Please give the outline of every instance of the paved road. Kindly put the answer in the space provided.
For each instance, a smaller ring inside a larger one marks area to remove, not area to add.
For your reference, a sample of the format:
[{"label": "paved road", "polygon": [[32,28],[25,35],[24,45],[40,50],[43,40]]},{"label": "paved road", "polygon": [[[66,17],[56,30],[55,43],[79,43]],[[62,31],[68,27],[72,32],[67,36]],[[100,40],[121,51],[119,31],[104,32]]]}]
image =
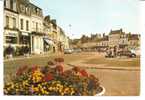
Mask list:
[{"label": "paved road", "polygon": [[[134,66],[129,68],[131,69],[136,68],[139,70],[113,70],[107,66],[103,66],[104,69],[92,68],[87,68],[88,71],[93,74],[100,79],[100,83],[105,87],[106,91],[105,96],[135,96],[139,95],[140,87],[140,67],[138,66]],[[46,65],[47,61],[50,60],[51,60],[57,56],[55,55],[48,55],[42,56],[38,55],[38,56],[27,58],[23,58],[12,60],[10,60],[4,61],[4,68],[5,80],[8,80],[10,75],[16,70],[16,68],[22,65],[38,65],[42,66]],[[78,65],[83,63],[81,62],[85,62],[93,58],[100,58],[101,60],[102,54],[94,53],[78,53],[80,54],[75,54],[61,55],[64,57],[65,61],[66,64],[72,63],[75,65],[80,66]],[[71,66],[67,66],[67,64],[65,70],[71,68]],[[89,67],[89,65],[87,66]],[[116,67],[117,69],[117,66]]]}]

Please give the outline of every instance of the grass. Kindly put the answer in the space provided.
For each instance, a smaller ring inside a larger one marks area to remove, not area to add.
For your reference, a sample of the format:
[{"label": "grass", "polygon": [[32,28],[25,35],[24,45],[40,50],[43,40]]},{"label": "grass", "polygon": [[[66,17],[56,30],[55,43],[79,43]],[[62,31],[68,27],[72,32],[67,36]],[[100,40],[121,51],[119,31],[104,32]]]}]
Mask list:
[{"label": "grass", "polygon": [[[84,60],[85,62],[83,63],[92,64],[106,64],[106,66],[122,66],[126,67],[127,65],[127,67],[140,66],[140,58],[138,58],[130,59],[133,61],[127,61],[123,59],[124,61],[119,60],[121,59],[113,59],[115,58],[111,59],[107,58],[107,59],[103,57],[97,57],[97,55],[93,55],[92,53],[78,53],[76,54],[72,54],[62,55],[63,59],[64,57],[65,63],[65,64],[76,61],[80,60]],[[4,62],[4,80],[9,80],[9,77],[15,73],[17,68],[22,66],[27,65],[30,67],[34,65],[43,66],[45,66],[49,60],[53,60],[56,57],[58,57],[58,55],[51,55],[47,57],[38,57],[27,59],[28,58],[19,60]],[[83,59],[90,57],[90,56],[94,56],[93,59],[89,59],[85,60]]]},{"label": "grass", "polygon": [[[51,60],[51,61],[56,57],[60,57],[60,55],[49,55],[51,56],[45,57],[38,57],[32,58],[26,59],[28,58],[19,60],[4,62],[4,80],[9,81],[11,76],[14,75],[17,69],[18,68],[25,65],[28,65],[28,67],[31,67],[35,65],[41,66],[45,66],[47,63],[47,62]],[[79,60],[84,58],[88,56],[89,55],[81,54],[77,53],[79,54],[73,54],[61,55],[63,57],[65,61],[65,63],[69,63],[70,62]]]},{"label": "grass", "polygon": [[139,57],[135,58],[123,58],[125,59],[121,58],[106,58],[102,57],[100,58],[96,58],[90,59],[87,61],[83,63],[90,64],[105,64],[105,66],[112,66],[115,67],[113,66],[117,67],[115,66],[124,67],[139,67],[140,65],[140,58]]}]

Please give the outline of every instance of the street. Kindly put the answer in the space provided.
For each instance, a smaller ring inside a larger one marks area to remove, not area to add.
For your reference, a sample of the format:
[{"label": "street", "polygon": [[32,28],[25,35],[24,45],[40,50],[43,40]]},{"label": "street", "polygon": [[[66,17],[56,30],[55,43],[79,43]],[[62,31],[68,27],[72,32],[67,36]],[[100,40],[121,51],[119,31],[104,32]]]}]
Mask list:
[{"label": "street", "polygon": [[39,55],[32,57],[27,58],[23,57],[11,60],[5,60],[4,63],[4,80],[7,81],[11,78],[9,77],[12,76],[18,67],[25,65],[34,66],[32,65],[37,65],[42,66],[46,65],[49,60],[53,60],[56,57],[60,57],[60,56],[64,57],[65,61],[65,70],[70,68],[74,66],[78,66],[86,69],[89,73],[93,74],[97,77],[98,77],[102,86],[105,87],[106,91],[104,95],[107,96],[138,96],[140,92],[140,59],[139,57],[135,58],[105,58],[104,55],[105,54],[93,52],[82,52],[80,53],[67,54],[53,55]]}]

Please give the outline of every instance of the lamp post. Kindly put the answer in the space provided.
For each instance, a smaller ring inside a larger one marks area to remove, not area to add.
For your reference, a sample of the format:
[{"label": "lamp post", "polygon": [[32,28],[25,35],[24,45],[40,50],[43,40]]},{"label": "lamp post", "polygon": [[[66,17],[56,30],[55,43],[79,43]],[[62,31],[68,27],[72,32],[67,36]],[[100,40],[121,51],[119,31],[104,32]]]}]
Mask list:
[{"label": "lamp post", "polygon": [[71,33],[71,30],[72,25],[70,23],[69,25],[69,30],[70,32],[69,32],[73,38],[74,34]]}]

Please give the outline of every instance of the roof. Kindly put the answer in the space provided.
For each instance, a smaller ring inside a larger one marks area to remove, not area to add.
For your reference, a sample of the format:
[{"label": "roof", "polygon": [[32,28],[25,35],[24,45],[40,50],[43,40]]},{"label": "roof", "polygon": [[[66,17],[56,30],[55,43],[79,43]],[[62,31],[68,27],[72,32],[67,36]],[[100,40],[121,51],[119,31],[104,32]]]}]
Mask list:
[{"label": "roof", "polygon": [[128,39],[131,40],[139,40],[139,35],[137,34],[132,34],[130,35],[129,35]]},{"label": "roof", "polygon": [[99,39],[99,43],[101,41],[108,41],[109,40],[108,36],[104,36],[104,37]]},{"label": "roof", "polygon": [[28,3],[32,6],[31,7],[39,8],[37,9],[43,10],[41,8],[31,3]]},{"label": "roof", "polygon": [[123,34],[122,29],[118,30],[112,30],[114,31],[111,30],[109,34],[111,35],[114,34],[122,34],[122,32]]}]

